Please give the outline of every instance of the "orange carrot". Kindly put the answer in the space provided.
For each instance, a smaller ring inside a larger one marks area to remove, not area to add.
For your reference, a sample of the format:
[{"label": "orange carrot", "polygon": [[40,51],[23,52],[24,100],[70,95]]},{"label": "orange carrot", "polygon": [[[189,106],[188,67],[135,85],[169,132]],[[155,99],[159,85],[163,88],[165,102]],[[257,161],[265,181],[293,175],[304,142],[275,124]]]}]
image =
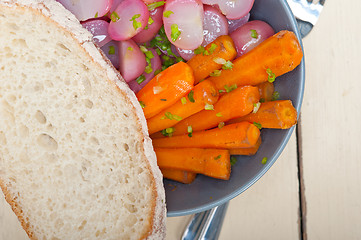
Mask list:
[{"label": "orange carrot", "polygon": [[231,120],[228,122],[230,124],[244,121],[255,122],[261,124],[262,128],[286,129],[291,127],[297,123],[297,111],[293,106],[291,100],[279,100],[277,101],[273,101],[262,103],[260,107],[256,113],[252,113],[247,115],[246,116]]},{"label": "orange carrot", "polygon": [[233,155],[255,155],[258,150],[261,144],[261,137],[259,137],[258,140],[254,146],[247,148],[241,148],[233,149],[229,149],[230,154]]},{"label": "orange carrot", "polygon": [[271,81],[276,77],[293,70],[297,66],[299,65],[302,59],[303,55],[302,49],[295,34],[287,30],[283,30],[270,37],[248,53],[239,57],[233,61],[233,68],[228,70],[222,70],[219,76],[210,77],[209,80],[215,82],[218,89],[225,89],[225,86],[231,86],[235,84],[238,86],[249,85],[256,85],[268,80]]},{"label": "orange carrot", "polygon": [[192,183],[195,179],[197,174],[195,173],[181,170],[173,169],[162,168],[161,171],[163,175],[163,177],[172,180],[177,181],[183,183],[188,184]]},{"label": "orange carrot", "polygon": [[274,89],[274,84],[270,82],[267,81],[262,83],[257,85],[257,87],[259,88],[260,98],[260,102],[262,99],[264,103],[266,101],[271,101],[273,99]]},{"label": "orange carrot", "polygon": [[230,160],[230,156],[228,150],[222,149],[214,149],[192,148],[154,148],[156,154],[158,166],[162,169],[164,168],[171,169],[175,169],[193,172],[203,174],[211,177],[225,180],[229,179],[231,169]]},{"label": "orange carrot", "polygon": [[218,91],[214,86],[212,82],[205,80],[195,86],[193,90],[188,94],[188,98],[185,97],[178,101],[174,104],[156,115],[148,119],[147,120],[149,134],[168,128],[175,125],[181,120],[186,118],[204,109],[205,105],[208,104],[212,105],[217,101],[219,96]]},{"label": "orange carrot", "polygon": [[154,116],[161,111],[166,108],[172,105],[189,92],[190,92],[193,87],[194,83],[193,71],[187,64],[183,62],[178,63],[173,65],[158,74],[145,86],[139,91],[136,95],[143,108],[144,114],[147,119]]},{"label": "orange carrot", "polygon": [[221,128],[217,128],[209,130],[203,131],[193,132],[191,136],[187,134],[176,136],[153,139],[153,147],[172,148],[186,148],[190,147],[201,148],[221,148],[225,149],[238,148],[243,148],[250,147],[255,145],[260,135],[259,129],[254,125],[248,122],[243,122],[234,124],[228,125]]},{"label": "orange carrot", "polygon": [[220,97],[218,101],[213,105],[214,110],[203,110],[193,115],[188,118],[181,121],[174,126],[175,131],[172,135],[178,135],[187,133],[190,126],[193,131],[197,131],[209,129],[218,126],[219,122],[224,122],[234,118],[240,117],[250,113],[254,108],[254,104],[259,101],[259,92],[257,87],[248,86],[244,86],[236,89]]}]

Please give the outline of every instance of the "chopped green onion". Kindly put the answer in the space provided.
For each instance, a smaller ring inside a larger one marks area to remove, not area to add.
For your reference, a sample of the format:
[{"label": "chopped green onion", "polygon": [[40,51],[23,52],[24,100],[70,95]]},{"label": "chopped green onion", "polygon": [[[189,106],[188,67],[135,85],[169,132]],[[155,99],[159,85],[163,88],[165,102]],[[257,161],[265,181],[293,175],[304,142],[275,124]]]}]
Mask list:
[{"label": "chopped green onion", "polygon": [[224,87],[225,89],[227,93],[228,93],[236,89],[237,89],[237,84],[234,84],[229,87],[228,85],[226,85]]},{"label": "chopped green onion", "polygon": [[144,75],[140,75],[137,79],[136,77],[136,81],[139,85],[140,84],[145,80],[145,76]]},{"label": "chopped green onion", "polygon": [[113,46],[109,46],[109,51],[107,52],[111,55],[114,55],[115,53],[115,47]]},{"label": "chopped green onion", "polygon": [[221,70],[214,70],[211,74],[210,72],[210,76],[214,76],[217,77],[221,75]]},{"label": "chopped green onion", "polygon": [[133,51],[133,48],[132,47],[128,47],[127,50],[132,51]]},{"label": "chopped green onion", "polygon": [[161,55],[162,54],[160,50],[158,49],[160,48],[156,48],[156,51],[158,55]]},{"label": "chopped green onion", "polygon": [[137,21],[136,19],[140,17],[142,15],[140,14],[136,14],[129,20],[132,21],[133,21],[133,28],[136,30],[142,26],[141,22]]},{"label": "chopped green onion", "polygon": [[220,129],[224,127],[225,126],[225,122],[220,122],[218,125],[219,130]]},{"label": "chopped green onion", "polygon": [[262,162],[261,162],[263,165],[267,163],[268,158],[266,157],[265,156],[262,160]]},{"label": "chopped green onion", "polygon": [[161,69],[157,69],[154,73],[154,75],[156,75],[160,73],[161,71]]},{"label": "chopped green onion", "polygon": [[237,159],[237,158],[233,156],[230,158],[230,162],[231,166],[234,166],[238,160]]},{"label": "chopped green onion", "polygon": [[206,103],[205,106],[205,110],[214,110],[214,106],[210,104]]},{"label": "chopped green onion", "polygon": [[146,105],[143,103],[145,102],[139,101],[141,107],[144,108],[145,108]]},{"label": "chopped green onion", "polygon": [[145,46],[141,45],[140,48],[140,50],[144,53],[148,51],[148,50]]},{"label": "chopped green onion", "polygon": [[194,103],[195,102],[194,97],[194,92],[195,91],[191,90],[188,95],[188,98],[190,102]]},{"label": "chopped green onion", "polygon": [[154,58],[154,56],[152,52],[150,51],[146,51],[145,54],[147,58],[152,59]]},{"label": "chopped green onion", "polygon": [[222,69],[226,70],[234,68],[233,67],[233,63],[232,62],[228,60],[229,61],[227,61],[223,64]]},{"label": "chopped green onion", "polygon": [[154,21],[150,16],[148,20],[148,25],[150,25],[154,23]]},{"label": "chopped green onion", "polygon": [[206,56],[210,55],[209,51],[207,50],[206,49],[203,53],[203,55],[207,55]]},{"label": "chopped green onion", "polygon": [[258,38],[258,34],[256,30],[252,29],[250,30],[251,34],[251,37],[257,39]]},{"label": "chopped green onion", "polygon": [[267,68],[266,73],[267,71],[268,77],[268,81],[272,83],[273,82],[275,81],[275,75],[270,68]]},{"label": "chopped green onion", "polygon": [[169,10],[168,11],[164,11],[163,14],[164,17],[169,18],[170,15],[175,13]]},{"label": "chopped green onion", "polygon": [[164,129],[160,132],[165,136],[171,137],[175,130],[175,128],[173,127],[168,128]]},{"label": "chopped green onion", "polygon": [[181,102],[184,106],[187,102],[187,101],[185,97],[183,97],[181,98]]},{"label": "chopped green onion", "polygon": [[226,63],[226,60],[222,58],[218,57],[214,57],[216,58],[213,58],[213,61],[218,64],[221,64],[222,65]]},{"label": "chopped green onion", "polygon": [[182,117],[181,117],[177,115],[169,113],[171,112],[167,112],[165,113],[165,117],[164,119],[168,118],[167,119],[179,121],[182,120]]},{"label": "chopped green onion", "polygon": [[145,67],[145,72],[148,74],[152,72],[153,71],[152,67],[148,65],[148,66]]},{"label": "chopped green onion", "polygon": [[205,50],[206,49],[202,46],[200,46],[194,50],[194,53],[198,55],[198,54],[202,54]]},{"label": "chopped green onion", "polygon": [[167,101],[167,99],[159,99],[162,101]]},{"label": "chopped green onion", "polygon": [[94,17],[97,18],[98,17],[98,13],[97,11]]},{"label": "chopped green onion", "polygon": [[261,105],[261,104],[262,103],[258,102],[253,104],[254,108],[253,109],[253,113],[257,113]]},{"label": "chopped green onion", "polygon": [[221,155],[219,155],[215,157],[214,160],[217,160],[221,158]]},{"label": "chopped green onion", "polygon": [[177,40],[181,34],[181,32],[180,32],[177,24],[172,24],[171,27],[171,38],[174,43]]},{"label": "chopped green onion", "polygon": [[114,11],[114,13],[113,11],[110,15],[110,18],[112,22],[117,22],[120,18],[118,14],[116,14],[118,13]]},{"label": "chopped green onion", "polygon": [[276,101],[277,100],[280,98],[280,95],[278,91],[275,91],[272,95],[272,101]]},{"label": "chopped green onion", "polygon": [[260,123],[254,122],[253,121],[253,125],[255,125],[258,129],[262,129],[262,125]]},{"label": "chopped green onion", "polygon": [[165,3],[165,1],[160,1],[152,3],[151,3],[147,5],[149,11],[155,10],[154,9],[164,5]]},{"label": "chopped green onion", "polygon": [[210,48],[208,50],[210,54],[213,54],[214,51],[217,47],[218,46],[214,43],[212,43]]},{"label": "chopped green onion", "polygon": [[188,126],[187,128],[188,136],[191,137],[192,137],[192,135],[193,131],[192,126]]},{"label": "chopped green onion", "polygon": [[221,112],[220,112],[215,115],[218,117],[222,117],[223,116]]}]

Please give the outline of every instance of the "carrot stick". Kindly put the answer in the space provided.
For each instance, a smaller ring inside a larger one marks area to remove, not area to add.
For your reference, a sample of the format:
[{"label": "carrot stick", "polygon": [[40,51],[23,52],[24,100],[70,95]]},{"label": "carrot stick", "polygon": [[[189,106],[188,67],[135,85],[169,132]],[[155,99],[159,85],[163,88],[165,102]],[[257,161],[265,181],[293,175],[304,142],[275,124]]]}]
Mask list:
[{"label": "carrot stick", "polygon": [[163,175],[163,177],[168,179],[180,182],[185,184],[189,184],[193,182],[195,179],[197,174],[195,173],[181,170],[173,169],[162,168],[161,171]]},{"label": "carrot stick", "polygon": [[257,85],[257,86],[259,89],[260,97],[260,101],[263,100],[263,102],[270,101],[272,100],[274,91],[274,84],[270,82],[267,81],[262,83]]},{"label": "carrot stick", "polygon": [[201,53],[196,55],[186,63],[194,70],[195,84],[196,84],[201,80],[207,77],[214,71],[222,68],[222,64],[217,63],[213,60],[216,58],[220,58],[226,61],[233,60],[237,54],[233,41],[230,36],[224,35],[219,37],[211,43],[206,46],[205,49],[208,52]]},{"label": "carrot stick", "polygon": [[229,124],[246,121],[259,123],[264,128],[286,129],[291,127],[297,123],[297,111],[293,106],[291,100],[277,100],[279,101],[274,101],[262,103],[260,107],[256,113],[252,113],[247,115],[246,116],[231,120],[228,122]]},{"label": "carrot stick", "polygon": [[228,150],[224,149],[214,149],[192,148],[184,148],[186,149],[178,148],[154,148],[157,158],[157,163],[160,168],[175,169],[193,172],[203,174],[211,177],[225,180],[229,179],[231,169],[230,162],[230,156]]},{"label": "carrot stick", "polygon": [[258,128],[252,124],[248,122],[242,122],[234,124],[228,125],[221,128],[217,128],[205,131],[193,132],[192,137],[187,134],[176,136],[153,139],[153,147],[172,148],[186,148],[190,147],[201,148],[221,148],[225,149],[238,148],[244,148],[254,146],[259,138],[260,132]]},{"label": "carrot stick", "polygon": [[233,155],[252,155],[256,154],[261,144],[261,137],[259,137],[258,140],[254,146],[247,148],[243,148],[229,149],[230,154]]},{"label": "carrot stick", "polygon": [[172,135],[178,135],[188,133],[188,127],[190,126],[193,131],[197,131],[209,129],[218,126],[219,122],[224,122],[234,118],[240,117],[250,113],[254,107],[254,103],[257,103],[259,100],[259,92],[257,87],[248,86],[244,86],[236,89],[232,91],[221,96],[218,101],[213,106],[214,110],[203,110],[193,115],[188,118],[181,121],[174,126],[175,131]]},{"label": "carrot stick", "polygon": [[302,49],[294,33],[286,30],[283,30],[270,37],[248,53],[239,57],[233,61],[233,68],[228,70],[222,70],[219,76],[210,77],[209,80],[215,82],[218,89],[225,89],[225,86],[231,86],[235,84],[238,86],[249,85],[255,85],[267,81],[270,75],[270,81],[273,77],[277,77],[292,70],[299,65],[302,59],[303,55]]},{"label": "carrot stick", "polygon": [[144,114],[147,119],[155,115],[164,109],[172,105],[189,92],[190,92],[193,87],[194,82],[193,71],[187,64],[183,62],[178,63],[173,65],[158,74],[145,86],[139,91],[136,95],[143,108]]},{"label": "carrot stick", "polygon": [[185,97],[178,101],[176,103],[152,117],[147,120],[149,134],[168,128],[175,125],[181,120],[186,118],[204,109],[206,104],[213,104],[217,101],[219,96],[218,91],[214,86],[212,82],[205,80],[195,86],[193,90],[189,94],[188,98]]}]

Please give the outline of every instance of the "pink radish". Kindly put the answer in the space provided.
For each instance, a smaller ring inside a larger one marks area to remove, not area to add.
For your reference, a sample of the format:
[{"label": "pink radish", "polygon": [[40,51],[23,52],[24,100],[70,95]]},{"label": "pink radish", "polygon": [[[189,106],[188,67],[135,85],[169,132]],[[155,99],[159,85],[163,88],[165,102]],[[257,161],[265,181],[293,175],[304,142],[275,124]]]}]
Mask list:
[{"label": "pink radish", "polygon": [[78,1],[70,0],[56,0],[59,2],[67,9],[75,15],[79,21],[84,21],[91,18],[95,18],[103,16],[109,11],[111,6],[113,2],[113,0],[76,0]]},{"label": "pink radish", "polygon": [[111,13],[116,10],[116,9],[120,3],[124,1],[125,0],[113,0],[113,3],[109,11]]},{"label": "pink radish", "polygon": [[101,48],[106,55],[109,59],[115,68],[119,69],[119,49],[118,42],[114,41],[111,41],[109,42],[103,46]]},{"label": "pink radish", "polygon": [[263,21],[257,20],[253,20],[255,21],[250,21],[245,24],[230,34],[230,35],[233,40],[237,50],[238,56],[245,54],[258,45],[266,39],[274,34],[274,30],[270,25]]},{"label": "pink radish", "polygon": [[132,38],[136,43],[144,43],[151,40],[158,32],[161,27],[163,24],[162,18],[163,14],[163,7],[158,7],[151,11],[150,12],[150,16],[147,27]]},{"label": "pink radish", "polygon": [[119,44],[119,51],[120,63],[119,70],[126,82],[129,82],[135,79],[143,73],[145,69],[146,65],[146,61],[144,53],[142,52],[138,46],[133,40],[129,39],[130,40],[120,41]]},{"label": "pink radish", "polygon": [[88,31],[92,33],[94,41],[97,43],[99,47],[102,47],[103,46],[107,43],[111,41],[111,39],[108,33],[108,29],[109,23],[103,20],[94,19],[82,23],[82,26],[86,28]]},{"label": "pink radish", "polygon": [[231,33],[237,29],[238,28],[242,26],[249,21],[250,13],[249,13],[243,17],[239,19],[232,20],[228,19],[228,27],[229,33]]},{"label": "pink radish", "polygon": [[201,1],[205,4],[212,5],[218,5],[218,6],[224,15],[229,19],[239,19],[245,16],[251,9],[254,3],[254,0],[203,0]]},{"label": "pink radish", "polygon": [[165,5],[163,17],[164,26],[166,34],[170,42],[177,47],[184,49],[192,50],[198,47],[203,41],[203,3],[199,0],[167,0]]},{"label": "pink radish", "polygon": [[142,0],[123,0],[118,6],[115,11],[110,14],[111,20],[109,26],[108,31],[112,39],[117,40],[127,40],[131,38],[144,29],[148,22],[149,18],[149,12],[147,7]]}]

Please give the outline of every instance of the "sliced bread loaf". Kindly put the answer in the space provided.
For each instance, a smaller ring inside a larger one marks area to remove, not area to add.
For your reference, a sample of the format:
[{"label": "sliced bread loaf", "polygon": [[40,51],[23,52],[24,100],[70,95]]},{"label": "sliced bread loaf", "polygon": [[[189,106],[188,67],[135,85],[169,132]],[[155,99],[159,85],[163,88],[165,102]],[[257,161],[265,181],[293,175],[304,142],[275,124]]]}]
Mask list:
[{"label": "sliced bread loaf", "polygon": [[146,122],[137,99],[118,73],[95,45],[89,32],[83,29],[77,19],[54,0],[0,0],[0,185],[8,202],[19,219],[23,227],[31,239],[163,239],[165,224],[165,197],[161,174],[156,164],[156,158],[147,131]]}]

